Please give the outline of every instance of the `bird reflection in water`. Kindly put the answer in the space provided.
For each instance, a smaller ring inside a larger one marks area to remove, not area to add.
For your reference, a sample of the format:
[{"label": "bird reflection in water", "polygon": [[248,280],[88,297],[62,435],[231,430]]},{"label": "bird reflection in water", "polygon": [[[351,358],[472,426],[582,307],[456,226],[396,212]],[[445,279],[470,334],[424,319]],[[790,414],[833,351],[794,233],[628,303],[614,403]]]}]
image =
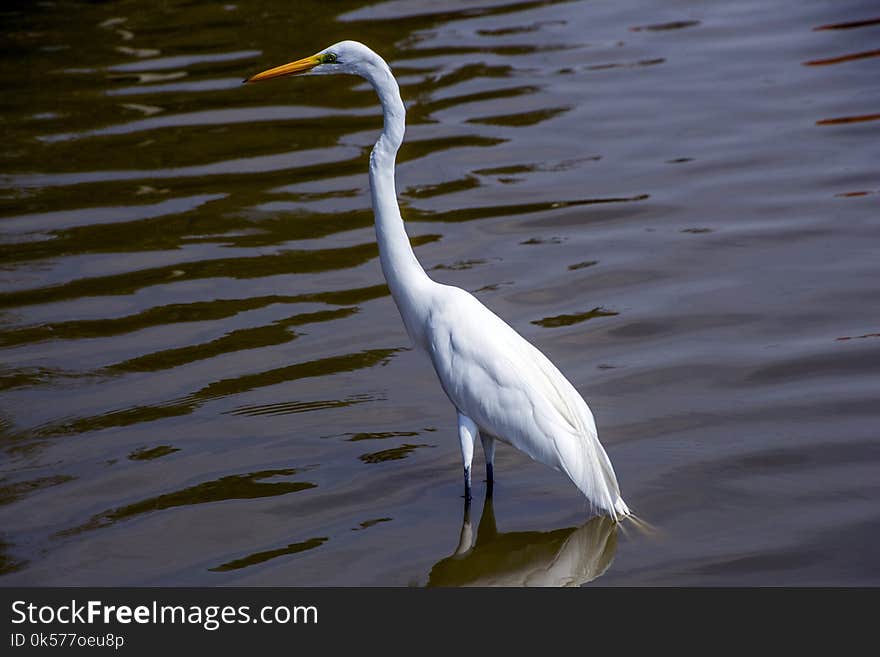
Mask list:
[{"label": "bird reflection in water", "polygon": [[605,516],[594,517],[580,527],[572,527],[543,532],[537,531],[498,533],[492,498],[490,494],[486,498],[474,541],[470,504],[466,505],[459,543],[454,553],[433,566],[427,582],[428,587],[451,586],[578,586],[602,576],[613,561],[617,542],[617,523]]}]

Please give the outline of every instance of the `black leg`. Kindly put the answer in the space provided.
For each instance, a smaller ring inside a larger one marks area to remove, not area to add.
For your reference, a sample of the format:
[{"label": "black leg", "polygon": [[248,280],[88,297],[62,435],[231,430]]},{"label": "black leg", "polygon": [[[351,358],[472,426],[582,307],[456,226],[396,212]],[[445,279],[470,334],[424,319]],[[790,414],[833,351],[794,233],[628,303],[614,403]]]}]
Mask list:
[{"label": "black leg", "polygon": [[486,462],[486,468],[487,484],[486,493],[487,497],[491,497],[493,492],[494,484],[494,468],[492,463]]}]

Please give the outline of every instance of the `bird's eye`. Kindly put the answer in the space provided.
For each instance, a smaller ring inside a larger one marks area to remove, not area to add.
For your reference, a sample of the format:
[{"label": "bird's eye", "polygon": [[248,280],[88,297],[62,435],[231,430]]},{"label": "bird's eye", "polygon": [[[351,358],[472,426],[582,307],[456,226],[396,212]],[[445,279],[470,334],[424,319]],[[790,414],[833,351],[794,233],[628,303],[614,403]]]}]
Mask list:
[{"label": "bird's eye", "polygon": [[325,53],[322,57],[322,63],[336,63],[337,59],[337,56],[333,53]]}]

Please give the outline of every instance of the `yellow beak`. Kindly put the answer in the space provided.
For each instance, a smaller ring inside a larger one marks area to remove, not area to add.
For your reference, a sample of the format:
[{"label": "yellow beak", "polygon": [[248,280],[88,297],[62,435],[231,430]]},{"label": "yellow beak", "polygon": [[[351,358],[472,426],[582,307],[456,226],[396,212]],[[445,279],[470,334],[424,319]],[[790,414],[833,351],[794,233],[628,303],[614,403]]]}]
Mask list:
[{"label": "yellow beak", "polygon": [[321,63],[319,55],[313,55],[290,63],[275,67],[259,73],[245,80],[246,83],[256,82],[284,76],[300,74],[309,70]]}]

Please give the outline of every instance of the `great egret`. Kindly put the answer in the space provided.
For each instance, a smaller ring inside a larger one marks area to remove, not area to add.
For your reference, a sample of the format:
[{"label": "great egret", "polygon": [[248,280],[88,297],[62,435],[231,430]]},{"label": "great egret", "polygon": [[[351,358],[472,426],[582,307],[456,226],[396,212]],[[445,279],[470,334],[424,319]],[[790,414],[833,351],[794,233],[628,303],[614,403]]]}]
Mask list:
[{"label": "great egret", "polygon": [[471,499],[471,465],[475,440],[480,436],[486,460],[487,489],[491,491],[496,437],[515,446],[533,459],[566,473],[594,508],[616,521],[631,514],[621,495],[612,465],[598,438],[593,415],[583,398],[548,358],[467,291],[430,280],[413,253],[397,203],[395,185],[395,159],[405,133],[405,110],[397,83],[387,63],[368,47],[356,41],[342,41],[309,57],[266,70],[245,81],[255,82],[291,75],[355,74],[367,80],[378,95],[384,115],[384,127],[370,155],[369,178],[381,267],[412,344],[429,356],[443,389],[457,411],[459,437],[464,467],[465,500]]}]

